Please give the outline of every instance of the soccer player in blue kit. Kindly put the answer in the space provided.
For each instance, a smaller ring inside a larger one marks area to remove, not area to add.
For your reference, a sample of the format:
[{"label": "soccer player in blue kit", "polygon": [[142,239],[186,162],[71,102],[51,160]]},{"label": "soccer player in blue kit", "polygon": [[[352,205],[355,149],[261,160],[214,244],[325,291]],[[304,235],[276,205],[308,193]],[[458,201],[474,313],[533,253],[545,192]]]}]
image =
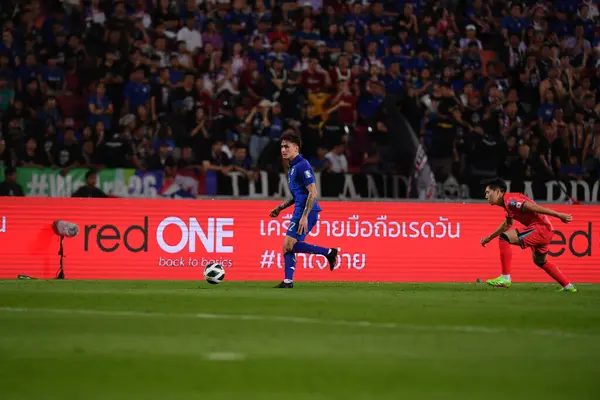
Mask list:
[{"label": "soccer player in blue kit", "polygon": [[338,249],[315,246],[303,241],[318,221],[321,209],[316,200],[317,196],[317,190],[313,171],[307,160],[299,153],[302,143],[301,138],[294,134],[286,133],[280,138],[282,159],[289,161],[288,182],[292,198],[285,201],[270,212],[271,218],[276,218],[283,210],[295,204],[293,215],[285,237],[283,247],[285,266],[285,279],[275,288],[293,288],[293,279],[296,263],[295,253],[318,254],[324,256],[329,263],[330,271],[334,270],[338,253]]}]

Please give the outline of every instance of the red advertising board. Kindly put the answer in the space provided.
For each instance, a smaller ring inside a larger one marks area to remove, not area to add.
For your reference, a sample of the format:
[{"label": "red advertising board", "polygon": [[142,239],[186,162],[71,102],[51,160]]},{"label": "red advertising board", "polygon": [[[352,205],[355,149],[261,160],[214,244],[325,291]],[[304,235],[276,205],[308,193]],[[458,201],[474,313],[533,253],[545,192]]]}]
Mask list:
[{"label": "red advertising board", "polygon": [[[226,267],[228,280],[277,280],[283,277],[282,242],[290,218],[284,211],[278,219],[270,219],[268,213],[278,202],[257,200],[187,200],[0,198],[0,278],[16,278],[19,273],[41,278],[54,278],[59,264],[59,240],[50,226],[54,220],[66,220],[80,225],[80,235],[65,240],[65,272],[68,279],[202,279],[202,267],[212,260]],[[398,282],[467,282],[499,275],[499,250],[495,241],[483,249],[478,241],[494,230],[503,220],[504,210],[484,204],[457,204],[386,202],[323,202],[320,220],[306,241],[324,246],[340,248],[340,268],[329,272],[324,257],[316,255],[297,255],[296,280]],[[560,268],[575,282],[600,282],[600,206],[555,205],[556,209],[573,214],[575,220],[568,226],[554,219],[555,235],[551,250]],[[514,247],[513,280],[549,282],[549,278],[532,263],[530,251]]]}]

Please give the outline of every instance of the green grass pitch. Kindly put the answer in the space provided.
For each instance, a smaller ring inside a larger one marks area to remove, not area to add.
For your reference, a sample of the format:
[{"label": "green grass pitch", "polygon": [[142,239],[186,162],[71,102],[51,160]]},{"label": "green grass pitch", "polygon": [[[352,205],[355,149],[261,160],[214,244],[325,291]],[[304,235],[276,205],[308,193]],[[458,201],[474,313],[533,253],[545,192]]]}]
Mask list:
[{"label": "green grass pitch", "polygon": [[510,289],[494,289],[474,284],[372,284],[299,282],[293,290],[272,290],[273,283],[226,282],[217,286],[202,282],[29,281],[0,281],[0,399],[310,399],[565,399],[599,399],[600,391],[600,286],[579,285],[580,293],[557,293],[557,286],[516,284]]}]

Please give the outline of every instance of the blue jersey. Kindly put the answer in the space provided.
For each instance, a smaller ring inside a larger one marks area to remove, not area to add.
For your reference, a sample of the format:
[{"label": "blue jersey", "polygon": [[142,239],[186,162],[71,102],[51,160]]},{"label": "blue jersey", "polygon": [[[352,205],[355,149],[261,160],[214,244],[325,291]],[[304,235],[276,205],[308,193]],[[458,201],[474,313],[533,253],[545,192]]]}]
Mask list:
[{"label": "blue jersey", "polygon": [[[290,167],[288,171],[288,182],[291,193],[295,202],[295,206],[293,215],[293,219],[299,218],[303,212],[307,201],[308,193],[307,186],[315,182],[314,174],[309,163],[302,155],[298,155],[294,159],[290,161]],[[312,211],[321,211],[319,204],[315,201]]]}]

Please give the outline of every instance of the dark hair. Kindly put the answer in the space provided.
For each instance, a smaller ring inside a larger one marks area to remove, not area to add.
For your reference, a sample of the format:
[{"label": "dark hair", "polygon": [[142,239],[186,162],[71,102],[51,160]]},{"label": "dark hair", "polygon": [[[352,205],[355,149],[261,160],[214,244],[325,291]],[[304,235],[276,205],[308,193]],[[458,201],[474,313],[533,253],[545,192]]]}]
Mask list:
[{"label": "dark hair", "polygon": [[483,181],[483,185],[484,183],[485,185],[493,190],[499,190],[504,193],[507,192],[507,186],[505,181],[499,178],[495,178]]},{"label": "dark hair", "polygon": [[300,149],[302,146],[302,139],[297,135],[293,133],[285,133],[280,137],[280,142],[284,141],[284,140],[297,145]]},{"label": "dark hair", "polygon": [[97,175],[97,171],[95,169],[91,169],[86,173],[85,177],[86,181],[90,176],[94,175]]}]

